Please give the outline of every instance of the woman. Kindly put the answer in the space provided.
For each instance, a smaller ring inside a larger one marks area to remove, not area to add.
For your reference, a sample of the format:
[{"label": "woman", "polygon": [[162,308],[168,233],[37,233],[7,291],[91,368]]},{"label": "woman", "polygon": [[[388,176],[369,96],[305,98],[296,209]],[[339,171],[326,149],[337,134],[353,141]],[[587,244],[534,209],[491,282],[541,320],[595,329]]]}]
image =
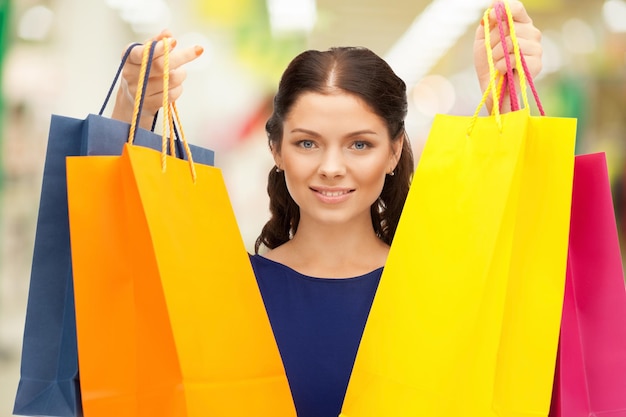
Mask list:
[{"label": "woman", "polygon": [[[274,111],[266,125],[270,148],[275,162],[268,179],[271,216],[256,242],[256,253],[251,259],[285,368],[299,416],[335,416],[339,414],[362,333],[409,187],[414,163],[404,126],[407,109],[406,86],[381,58],[365,48],[336,48],[324,52],[307,51],[294,58],[284,73],[274,100]],[[520,2],[514,0],[511,4],[518,39],[532,74],[536,76],[541,66],[540,35]],[[136,50],[126,66],[112,117],[130,120],[141,51]],[[202,48],[195,47],[172,53],[170,63],[172,69],[170,97],[174,100],[181,94],[184,77],[183,65],[201,54]],[[484,47],[484,30],[479,26],[475,38],[475,64],[481,88],[486,88],[489,76]],[[160,81],[149,83],[142,126],[149,126],[161,100]],[[494,58],[499,71],[507,70],[493,12],[491,20]],[[154,57],[153,76],[160,80],[162,44]],[[156,39],[172,35],[164,31]],[[261,246],[268,248],[259,255]]]}]

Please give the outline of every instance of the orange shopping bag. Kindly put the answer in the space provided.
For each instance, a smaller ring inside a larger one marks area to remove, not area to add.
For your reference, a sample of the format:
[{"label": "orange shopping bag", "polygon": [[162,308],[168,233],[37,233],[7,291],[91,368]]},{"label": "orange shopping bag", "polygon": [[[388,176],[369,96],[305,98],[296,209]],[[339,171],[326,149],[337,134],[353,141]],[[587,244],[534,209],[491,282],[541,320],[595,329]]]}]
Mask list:
[{"label": "orange shopping bag", "polygon": [[[245,247],[241,238],[220,171],[216,168],[193,163],[191,154],[187,161],[129,144],[120,157],[83,157],[67,158],[68,188],[76,301],[79,362],[85,415],[91,417],[118,416],[296,416],[282,364]],[[164,105],[164,120],[170,120],[170,105]]]}]

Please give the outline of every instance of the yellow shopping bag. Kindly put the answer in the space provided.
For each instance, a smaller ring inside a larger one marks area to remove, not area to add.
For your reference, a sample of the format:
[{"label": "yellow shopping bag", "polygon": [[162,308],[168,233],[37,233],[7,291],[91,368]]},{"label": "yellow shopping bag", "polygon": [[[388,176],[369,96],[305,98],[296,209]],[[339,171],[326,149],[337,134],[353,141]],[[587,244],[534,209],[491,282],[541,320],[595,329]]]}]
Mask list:
[{"label": "yellow shopping bag", "polygon": [[[128,143],[120,157],[74,157],[67,160],[70,220],[77,312],[77,324],[84,413],[89,417],[120,416],[137,417],[161,415],[168,416],[296,416],[293,403],[281,360],[247,253],[238,229],[221,173],[217,168],[194,163],[187,147],[187,161]],[[164,105],[164,120],[170,120],[169,105]]]},{"label": "yellow shopping bag", "polygon": [[[526,142],[525,163],[511,263],[494,386],[493,408],[499,416],[545,416],[549,413],[559,337],[565,283],[574,169],[574,152],[576,132],[576,120],[564,118],[529,117],[528,122],[529,135]],[[530,84],[542,116],[544,112],[518,46],[514,41],[514,52],[517,68],[523,68],[521,80],[521,91],[525,109],[529,108],[525,85],[527,80]],[[505,14],[513,39],[515,35],[512,17],[505,1],[494,6],[497,14]]]},{"label": "yellow shopping bag", "polygon": [[[342,410],[342,416],[355,417],[390,415],[415,416],[544,416],[548,414],[558,336],[565,272],[574,152],[575,120],[530,116],[523,79],[522,87],[525,109],[502,115],[496,114],[482,119],[437,115],[418,167],[363,336]],[[516,44],[518,68],[522,68],[521,55]],[[493,67],[491,92],[496,91]]]}]

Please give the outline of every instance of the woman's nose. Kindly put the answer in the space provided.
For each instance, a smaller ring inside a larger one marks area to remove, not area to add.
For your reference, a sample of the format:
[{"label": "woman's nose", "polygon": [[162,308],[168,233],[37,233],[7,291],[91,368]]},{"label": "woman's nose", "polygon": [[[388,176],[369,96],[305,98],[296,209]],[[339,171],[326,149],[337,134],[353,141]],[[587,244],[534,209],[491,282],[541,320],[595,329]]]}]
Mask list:
[{"label": "woman's nose", "polygon": [[337,149],[327,149],[322,153],[318,169],[319,174],[330,178],[344,175],[346,172],[346,163],[345,158],[341,150]]}]

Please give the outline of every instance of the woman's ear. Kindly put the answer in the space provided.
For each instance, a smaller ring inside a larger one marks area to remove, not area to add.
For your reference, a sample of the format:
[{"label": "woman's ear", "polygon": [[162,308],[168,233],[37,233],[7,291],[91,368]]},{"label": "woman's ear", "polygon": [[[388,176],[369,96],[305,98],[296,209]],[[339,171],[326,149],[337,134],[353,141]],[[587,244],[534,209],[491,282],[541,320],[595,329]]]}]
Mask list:
[{"label": "woman's ear", "polygon": [[277,168],[282,169],[282,159],[280,153],[278,152],[273,148],[272,147],[271,151],[275,164]]},{"label": "woman's ear", "polygon": [[403,134],[395,140],[391,142],[391,149],[392,153],[390,156],[390,162],[389,173],[395,171],[396,167],[399,162],[402,152],[404,143],[404,134]]}]

